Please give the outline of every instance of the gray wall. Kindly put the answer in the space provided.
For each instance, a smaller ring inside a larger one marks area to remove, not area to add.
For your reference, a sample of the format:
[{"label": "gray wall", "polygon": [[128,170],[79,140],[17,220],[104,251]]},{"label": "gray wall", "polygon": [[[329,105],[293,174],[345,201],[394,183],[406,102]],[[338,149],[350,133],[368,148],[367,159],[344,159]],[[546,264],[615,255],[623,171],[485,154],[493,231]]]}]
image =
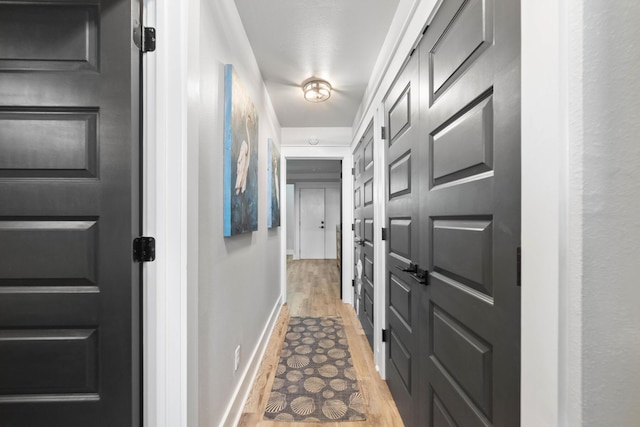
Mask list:
[{"label": "gray wall", "polygon": [[608,2],[539,0],[535,2],[522,2],[522,189],[522,402],[522,427],[555,426],[636,426],[640,417],[640,373],[638,362],[640,351],[640,326],[638,263],[640,259],[640,111],[640,31],[636,23],[640,10],[639,2]]},{"label": "gray wall", "polygon": [[637,21],[640,16],[640,3],[636,1],[624,2],[596,2],[584,1],[583,115],[584,125],[582,215],[583,296],[582,363],[583,425],[596,427],[605,425],[630,426],[640,424],[640,309],[640,282],[638,271],[640,256],[640,45],[640,31]]},{"label": "gray wall", "polygon": [[[189,210],[197,212],[198,266],[198,336],[199,426],[229,425],[242,408],[237,407],[251,383],[242,380],[251,376],[249,361],[258,347],[271,315],[280,303],[280,280],[281,238],[280,228],[268,230],[266,222],[267,138],[272,138],[276,145],[280,145],[280,127],[275,115],[233,2],[214,0],[201,0],[199,20],[200,33],[199,42],[191,46],[199,46],[199,99],[190,100],[191,105],[196,105],[199,113],[199,140],[189,142],[197,145],[197,165],[190,165],[198,168],[197,179],[198,193],[197,199],[189,202]],[[223,64],[232,63],[259,112],[259,206],[258,231],[228,238],[223,238],[223,158]],[[241,361],[238,371],[234,373],[234,353],[237,345],[241,345]]]}]

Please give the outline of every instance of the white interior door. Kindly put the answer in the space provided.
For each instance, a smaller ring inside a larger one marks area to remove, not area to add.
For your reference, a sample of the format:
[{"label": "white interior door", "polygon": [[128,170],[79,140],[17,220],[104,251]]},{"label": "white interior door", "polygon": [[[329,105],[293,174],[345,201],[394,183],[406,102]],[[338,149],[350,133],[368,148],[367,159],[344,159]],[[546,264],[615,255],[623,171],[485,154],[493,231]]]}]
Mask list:
[{"label": "white interior door", "polygon": [[325,217],[325,189],[305,188],[301,188],[300,193],[300,259],[325,259],[325,234],[326,230]]}]

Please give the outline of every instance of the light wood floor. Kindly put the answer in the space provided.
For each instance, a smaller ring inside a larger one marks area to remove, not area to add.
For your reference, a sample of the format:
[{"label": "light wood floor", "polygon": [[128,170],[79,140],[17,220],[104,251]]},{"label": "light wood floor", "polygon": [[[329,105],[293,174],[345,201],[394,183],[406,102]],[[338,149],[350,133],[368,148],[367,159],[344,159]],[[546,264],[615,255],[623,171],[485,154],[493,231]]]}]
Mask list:
[{"label": "light wood floor", "polygon": [[[287,303],[283,307],[267,347],[263,361],[239,423],[239,427],[291,427],[295,426],[312,427],[404,427],[393,399],[386,384],[375,369],[372,352],[353,308],[341,302],[339,296],[339,271],[334,260],[295,260],[287,259]],[[309,423],[277,422],[263,419],[264,411],[271,389],[281,347],[285,334],[289,316],[342,316],[352,357],[367,408],[366,421],[358,421],[330,423]]]}]

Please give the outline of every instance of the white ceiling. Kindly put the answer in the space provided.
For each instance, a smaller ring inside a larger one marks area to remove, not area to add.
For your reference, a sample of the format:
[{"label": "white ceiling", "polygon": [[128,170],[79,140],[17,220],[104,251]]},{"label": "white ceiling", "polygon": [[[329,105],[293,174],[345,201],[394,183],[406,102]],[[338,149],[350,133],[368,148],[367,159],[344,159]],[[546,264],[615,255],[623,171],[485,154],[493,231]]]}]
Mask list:
[{"label": "white ceiling", "polygon": [[[350,127],[353,122],[381,48],[396,10],[399,0],[234,0],[241,18],[281,126],[286,127]],[[320,103],[311,103],[304,100],[301,83],[311,77],[326,79],[334,87],[330,100]]]}]

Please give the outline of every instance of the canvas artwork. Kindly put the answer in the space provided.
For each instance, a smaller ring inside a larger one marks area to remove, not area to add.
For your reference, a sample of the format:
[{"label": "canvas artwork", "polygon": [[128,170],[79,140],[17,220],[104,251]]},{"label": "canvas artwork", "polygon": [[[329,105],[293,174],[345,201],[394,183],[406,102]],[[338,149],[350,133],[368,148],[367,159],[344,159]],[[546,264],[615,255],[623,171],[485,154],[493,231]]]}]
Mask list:
[{"label": "canvas artwork", "polygon": [[267,167],[268,171],[268,207],[267,211],[268,218],[267,222],[269,228],[280,227],[280,153],[278,147],[274,144],[272,139],[268,139],[269,158],[269,162]]},{"label": "canvas artwork", "polygon": [[232,65],[225,65],[224,76],[224,180],[224,237],[258,230],[258,115],[252,100],[248,95]]}]

